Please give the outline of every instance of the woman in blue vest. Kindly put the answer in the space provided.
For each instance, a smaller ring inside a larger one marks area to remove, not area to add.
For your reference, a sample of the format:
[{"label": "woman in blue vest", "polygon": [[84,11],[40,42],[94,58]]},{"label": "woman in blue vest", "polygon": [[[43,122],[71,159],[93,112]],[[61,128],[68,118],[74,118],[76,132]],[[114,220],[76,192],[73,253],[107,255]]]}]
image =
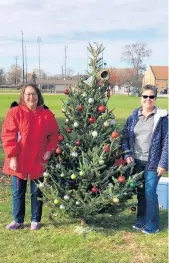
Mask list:
[{"label": "woman in blue vest", "polygon": [[128,118],[123,130],[122,147],[124,154],[124,158],[128,164],[135,161],[135,174],[144,171],[145,183],[143,188],[138,188],[138,193],[137,198],[138,202],[137,219],[133,229],[141,231],[146,234],[157,233],[159,230],[159,212],[158,197],[156,193],[156,189],[161,175],[165,173],[168,168],[168,115],[166,110],[159,109],[155,105],[157,93],[155,88],[150,85],[145,85],[142,91],[141,102],[141,107],[137,108]]}]

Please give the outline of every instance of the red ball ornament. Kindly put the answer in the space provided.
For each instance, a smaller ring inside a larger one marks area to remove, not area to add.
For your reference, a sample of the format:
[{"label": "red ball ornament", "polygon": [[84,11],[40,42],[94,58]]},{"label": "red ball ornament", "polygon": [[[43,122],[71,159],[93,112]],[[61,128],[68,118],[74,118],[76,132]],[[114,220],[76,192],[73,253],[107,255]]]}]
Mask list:
[{"label": "red ball ornament", "polygon": [[111,151],[110,150],[110,146],[106,145],[104,147],[104,151],[107,152]]},{"label": "red ball ornament", "polygon": [[106,111],[106,107],[103,105],[99,105],[101,106],[98,106],[97,110],[101,113],[104,113]]},{"label": "red ball ornament", "polygon": [[119,167],[120,165],[124,165],[126,163],[125,159],[124,161],[122,157],[121,157],[115,161],[114,165]]},{"label": "red ball ornament", "polygon": [[56,150],[56,154],[58,154],[58,155],[62,153],[62,150],[59,146]]},{"label": "red ball ornament", "polygon": [[64,92],[65,95],[69,95],[69,90],[67,89],[65,89]]},{"label": "red ball ornament", "polygon": [[90,117],[89,120],[90,123],[94,123],[95,122],[95,118],[94,117]]},{"label": "red ball ornament", "polygon": [[64,140],[64,137],[61,133],[58,137],[58,141],[60,142]]},{"label": "red ball ornament", "polygon": [[124,183],[125,181],[125,176],[119,176],[118,179],[119,184],[120,183]]},{"label": "red ball ornament", "polygon": [[73,130],[69,127],[65,130],[69,133],[73,132],[71,131]]},{"label": "red ball ornament", "polygon": [[81,144],[80,140],[77,140],[76,143],[77,146],[80,146]]},{"label": "red ball ornament", "polygon": [[112,131],[111,137],[114,138],[118,138],[120,136],[119,132],[115,131],[113,133]]},{"label": "red ball ornament", "polygon": [[91,191],[94,193],[98,193],[99,189],[95,186],[93,187],[92,187]]},{"label": "red ball ornament", "polygon": [[84,109],[83,105],[78,105],[77,108],[80,112],[81,111]]}]

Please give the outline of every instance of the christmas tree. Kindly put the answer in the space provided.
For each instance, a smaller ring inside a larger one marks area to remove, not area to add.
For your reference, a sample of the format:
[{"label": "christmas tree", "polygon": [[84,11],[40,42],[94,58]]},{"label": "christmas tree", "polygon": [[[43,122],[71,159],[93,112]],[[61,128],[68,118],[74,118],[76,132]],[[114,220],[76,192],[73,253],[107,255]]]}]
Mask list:
[{"label": "christmas tree", "polygon": [[136,192],[138,187],[142,187],[141,173],[133,176],[127,176],[125,171],[129,169],[129,165],[125,165],[121,157],[120,143],[121,135],[112,110],[109,110],[107,105],[110,95],[110,91],[108,87],[109,71],[102,68],[102,60],[101,55],[105,47],[96,44],[93,46],[89,44],[88,49],[91,55],[89,65],[91,69],[88,80],[81,78],[76,87],[67,89],[64,92],[67,97],[67,101],[63,103],[63,107],[62,111],[65,116],[65,123],[60,131],[58,147],[51,157],[44,173],[45,182],[38,185],[42,189],[45,198],[50,206],[52,212],[58,209],[63,211],[74,218],[79,218],[86,221],[90,216],[97,215],[101,213],[118,213],[124,209],[128,199],[132,197]]}]

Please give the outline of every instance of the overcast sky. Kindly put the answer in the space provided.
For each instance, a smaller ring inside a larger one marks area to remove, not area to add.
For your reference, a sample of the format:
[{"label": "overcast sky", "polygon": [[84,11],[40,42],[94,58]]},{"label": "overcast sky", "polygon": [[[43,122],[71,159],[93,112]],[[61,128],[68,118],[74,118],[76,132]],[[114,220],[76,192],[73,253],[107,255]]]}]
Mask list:
[{"label": "overcast sky", "polygon": [[18,64],[22,65],[21,30],[24,32],[24,44],[27,49],[28,71],[31,72],[34,68],[38,68],[38,48],[37,37],[40,36],[42,40],[41,45],[41,68],[48,73],[56,74],[61,73],[61,66],[64,65],[64,46],[67,45],[67,67],[71,68],[74,72],[84,73],[87,67],[87,51],[86,46],[94,41],[101,43],[105,46],[104,59],[108,66],[119,67],[127,66],[122,62],[121,57],[124,45],[142,41],[148,43],[148,48],[152,49],[152,54],[150,58],[145,61],[146,65],[168,65],[167,54],[167,50],[168,38],[167,33],[168,13],[167,0],[84,0],[4,0],[0,0],[0,68],[2,67],[7,71],[11,64],[15,63],[14,55],[19,57]]}]

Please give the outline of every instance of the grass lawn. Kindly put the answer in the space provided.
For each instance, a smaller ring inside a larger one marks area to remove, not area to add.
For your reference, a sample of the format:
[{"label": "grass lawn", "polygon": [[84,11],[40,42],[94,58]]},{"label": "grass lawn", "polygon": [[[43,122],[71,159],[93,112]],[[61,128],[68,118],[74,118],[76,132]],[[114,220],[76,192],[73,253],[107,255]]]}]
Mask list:
[{"label": "grass lawn", "polygon": [[[135,232],[130,229],[135,220],[135,212],[131,212],[129,208],[118,217],[114,218],[113,216],[109,218],[103,217],[99,220],[100,226],[98,223],[87,228],[85,233],[80,233],[81,228],[78,222],[68,220],[63,215],[58,218],[56,225],[52,225],[48,218],[49,212],[47,207],[44,207],[43,217],[42,221],[44,225],[39,231],[33,232],[29,231],[30,223],[30,205],[29,186],[26,201],[26,226],[24,230],[8,231],[5,228],[5,224],[10,222],[12,219],[11,193],[10,180],[0,176],[0,262],[5,263],[168,263],[168,250],[167,245],[168,241],[167,224],[167,211],[161,210],[160,214],[161,222],[161,230],[159,234],[146,236],[141,233]],[[139,105],[139,99],[134,97],[129,97],[122,95],[111,96],[109,104],[109,108],[115,108],[114,112],[117,121],[122,125],[131,112]],[[61,112],[62,104],[61,99],[66,99],[65,95],[45,95],[45,103],[55,114],[60,125],[65,121]],[[12,94],[0,94],[0,124],[2,122],[11,102],[17,99],[18,95]],[[163,108],[167,108],[167,99],[162,98],[157,100],[157,105]],[[0,150],[0,167],[3,160],[3,155],[1,147]]]}]

